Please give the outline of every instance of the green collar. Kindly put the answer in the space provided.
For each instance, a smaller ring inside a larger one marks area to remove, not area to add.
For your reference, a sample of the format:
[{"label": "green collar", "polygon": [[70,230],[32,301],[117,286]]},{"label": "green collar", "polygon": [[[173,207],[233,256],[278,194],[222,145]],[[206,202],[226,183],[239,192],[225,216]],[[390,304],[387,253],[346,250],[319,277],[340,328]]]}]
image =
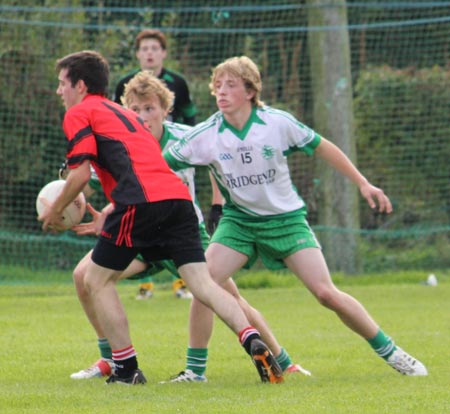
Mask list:
[{"label": "green collar", "polygon": [[220,133],[227,129],[228,129],[236,136],[241,140],[244,140],[251,127],[253,123],[265,125],[265,123],[262,119],[258,117],[257,112],[257,108],[253,107],[249,118],[243,128],[239,130],[226,121],[222,114],[223,121],[219,129]]}]

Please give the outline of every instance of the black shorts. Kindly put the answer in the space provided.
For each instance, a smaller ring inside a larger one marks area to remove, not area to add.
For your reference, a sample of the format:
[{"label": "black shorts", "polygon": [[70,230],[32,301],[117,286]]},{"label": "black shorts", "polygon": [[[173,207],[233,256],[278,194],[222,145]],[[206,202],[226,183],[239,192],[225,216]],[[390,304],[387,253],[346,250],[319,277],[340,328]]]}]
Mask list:
[{"label": "black shorts", "polygon": [[175,199],[149,203],[125,206],[116,206],[113,212],[107,216],[102,232],[94,248],[91,259],[100,266],[116,270],[124,270],[139,252],[147,262],[168,259],[173,260],[177,268],[188,263],[205,262],[205,258],[199,231],[198,219],[191,201]]}]

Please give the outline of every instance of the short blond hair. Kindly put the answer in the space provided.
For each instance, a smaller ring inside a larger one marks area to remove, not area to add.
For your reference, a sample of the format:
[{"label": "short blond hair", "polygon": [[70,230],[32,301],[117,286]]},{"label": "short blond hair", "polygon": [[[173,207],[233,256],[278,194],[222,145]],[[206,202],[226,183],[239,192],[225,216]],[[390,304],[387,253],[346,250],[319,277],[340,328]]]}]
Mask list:
[{"label": "short blond hair", "polygon": [[173,106],[175,96],[173,92],[169,90],[163,81],[153,75],[151,71],[141,71],[136,74],[125,86],[124,94],[121,98],[122,104],[128,108],[133,99],[136,99],[140,101],[148,100],[156,96],[159,100],[162,108],[168,112]]},{"label": "short blond hair", "polygon": [[242,79],[245,87],[249,91],[255,92],[251,101],[254,106],[260,107],[264,105],[264,102],[260,100],[260,96],[262,89],[261,75],[257,66],[251,59],[246,56],[242,56],[238,57],[233,57],[226,60],[218,65],[213,69],[209,86],[212,95],[215,95],[214,84],[218,77],[226,73],[234,77]]}]

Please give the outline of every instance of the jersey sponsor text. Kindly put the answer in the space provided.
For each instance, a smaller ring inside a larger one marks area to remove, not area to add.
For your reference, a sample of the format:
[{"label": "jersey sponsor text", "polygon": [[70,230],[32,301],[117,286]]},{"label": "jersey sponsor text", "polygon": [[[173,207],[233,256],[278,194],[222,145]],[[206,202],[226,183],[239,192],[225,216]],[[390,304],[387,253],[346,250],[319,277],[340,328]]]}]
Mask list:
[{"label": "jersey sponsor text", "polygon": [[259,185],[270,184],[275,181],[276,171],[275,169],[270,169],[265,172],[260,174],[246,175],[242,175],[234,178],[232,174],[225,174],[227,181],[227,186],[231,189],[245,187],[251,185]]}]

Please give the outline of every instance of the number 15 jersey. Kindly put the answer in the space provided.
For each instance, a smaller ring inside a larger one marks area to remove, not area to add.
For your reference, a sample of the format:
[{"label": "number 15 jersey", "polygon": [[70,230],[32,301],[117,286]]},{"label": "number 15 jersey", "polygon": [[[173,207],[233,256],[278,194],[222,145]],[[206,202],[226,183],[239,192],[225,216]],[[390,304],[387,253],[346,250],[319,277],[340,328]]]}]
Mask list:
[{"label": "number 15 jersey", "polygon": [[192,129],[181,141],[170,148],[164,155],[172,169],[179,169],[197,165],[207,166],[213,174],[226,201],[226,205],[253,216],[269,216],[287,213],[304,207],[305,203],[296,190],[290,176],[287,156],[294,151],[301,151],[311,156],[320,142],[320,136],[311,129],[300,122],[287,112],[265,106],[261,108],[253,108],[251,116],[242,130],[237,130],[225,120],[222,113],[218,112]]}]

